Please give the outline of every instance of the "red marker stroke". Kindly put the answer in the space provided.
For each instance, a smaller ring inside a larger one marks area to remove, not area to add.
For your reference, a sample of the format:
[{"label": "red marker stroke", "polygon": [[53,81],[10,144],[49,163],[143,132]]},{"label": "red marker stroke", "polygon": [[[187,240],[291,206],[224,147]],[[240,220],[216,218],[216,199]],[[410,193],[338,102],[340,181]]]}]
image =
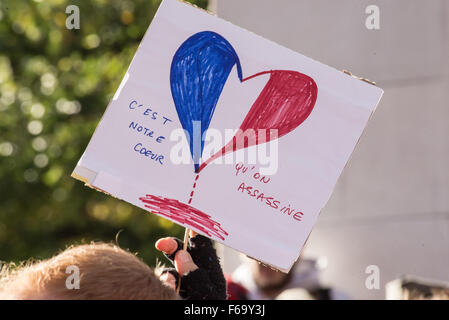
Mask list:
[{"label": "red marker stroke", "polygon": [[212,220],[210,216],[195,208],[187,204],[177,201],[179,200],[165,198],[147,194],[145,197],[141,197],[138,199],[145,204],[144,206],[154,213],[173,220],[181,224],[194,228],[206,234],[210,237],[214,236],[222,240],[229,234],[221,227],[220,223]]}]

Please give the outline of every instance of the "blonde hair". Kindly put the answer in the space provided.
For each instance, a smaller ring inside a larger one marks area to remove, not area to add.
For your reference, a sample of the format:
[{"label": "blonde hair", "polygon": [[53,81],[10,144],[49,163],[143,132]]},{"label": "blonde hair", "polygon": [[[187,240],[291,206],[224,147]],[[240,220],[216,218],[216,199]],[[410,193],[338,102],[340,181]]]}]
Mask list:
[{"label": "blonde hair", "polygon": [[[147,300],[163,300],[181,299],[174,290],[161,282],[157,274],[152,269],[133,254],[113,244],[99,243],[92,243],[71,247],[50,259],[35,263],[29,262],[17,267],[13,265],[5,265],[0,274],[0,299],[95,299],[104,300],[115,299],[126,300],[130,299]],[[76,266],[79,271],[79,289],[69,289],[66,284],[67,278],[71,275],[70,266]]]}]

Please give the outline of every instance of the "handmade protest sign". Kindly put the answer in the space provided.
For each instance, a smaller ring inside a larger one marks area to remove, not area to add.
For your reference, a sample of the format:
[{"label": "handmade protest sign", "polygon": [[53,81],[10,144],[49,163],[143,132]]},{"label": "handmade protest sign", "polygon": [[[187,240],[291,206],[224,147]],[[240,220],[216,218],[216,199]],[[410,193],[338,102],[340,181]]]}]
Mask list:
[{"label": "handmade protest sign", "polygon": [[325,205],[369,118],[384,93],[381,89],[285,48],[192,6],[175,0],[164,0],[153,20],[121,84],[72,175],[91,186],[209,237],[283,271],[288,271],[296,260],[321,210]]}]

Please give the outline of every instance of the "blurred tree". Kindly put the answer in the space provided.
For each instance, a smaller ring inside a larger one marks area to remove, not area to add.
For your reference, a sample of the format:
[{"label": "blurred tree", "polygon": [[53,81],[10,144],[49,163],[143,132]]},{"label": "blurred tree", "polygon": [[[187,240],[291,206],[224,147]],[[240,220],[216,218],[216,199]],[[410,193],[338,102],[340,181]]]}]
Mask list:
[{"label": "blurred tree", "polygon": [[[184,229],[117,199],[85,187],[82,183],[73,179],[70,175],[87,144],[99,120],[120,82],[160,2],[155,0],[93,0],[89,1],[63,0],[1,0],[0,5],[0,261],[18,261],[33,257],[38,259],[47,258],[71,244],[95,240],[114,241],[120,229],[119,245],[137,253],[148,263],[154,266],[156,253],[154,246],[156,238],[171,235],[182,237]],[[73,4],[80,8],[80,29],[66,29],[66,7]],[[207,5],[207,0],[191,1],[204,9]]]}]

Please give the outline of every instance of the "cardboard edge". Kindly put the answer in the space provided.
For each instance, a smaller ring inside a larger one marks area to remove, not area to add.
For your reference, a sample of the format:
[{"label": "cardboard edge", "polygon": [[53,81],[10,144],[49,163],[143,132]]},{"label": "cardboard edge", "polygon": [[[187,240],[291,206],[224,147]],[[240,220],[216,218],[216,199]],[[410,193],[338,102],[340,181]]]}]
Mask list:
[{"label": "cardboard edge", "polygon": [[92,183],[95,179],[97,177],[98,173],[85,167],[78,165],[77,165],[71,175],[71,177],[84,183],[84,185],[88,187],[97,191],[99,191],[107,195],[111,196],[113,195],[109,193],[104,190],[101,189],[92,185]]}]

